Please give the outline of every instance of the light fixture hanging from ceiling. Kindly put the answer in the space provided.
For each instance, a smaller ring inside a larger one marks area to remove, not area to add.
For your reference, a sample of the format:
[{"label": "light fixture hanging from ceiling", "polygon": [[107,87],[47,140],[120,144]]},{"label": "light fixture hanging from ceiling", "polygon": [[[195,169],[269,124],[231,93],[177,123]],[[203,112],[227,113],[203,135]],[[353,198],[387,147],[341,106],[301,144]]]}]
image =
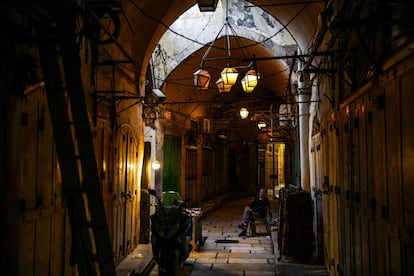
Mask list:
[{"label": "light fixture hanging from ceiling", "polygon": [[[238,71],[235,67],[231,66],[231,60],[234,59],[231,54],[230,33],[237,41],[239,49],[243,49],[239,40],[239,37],[229,22],[228,9],[228,0],[226,0],[226,7],[225,5],[226,13],[224,24],[213,41],[210,44],[201,60],[200,69],[193,73],[194,85],[199,89],[203,90],[208,89],[211,77],[209,73],[205,68],[204,63],[208,61],[217,60],[226,60],[227,64],[225,68],[221,72],[221,78],[215,82],[220,92],[230,92],[231,88],[236,82],[238,78]],[[248,93],[252,92],[258,84],[259,77],[256,68],[255,62],[253,62],[254,68],[249,70],[241,81],[244,91]],[[215,43],[220,37],[220,35],[224,29],[225,44],[225,48],[224,48],[226,56],[222,57],[208,58],[208,56]],[[251,68],[251,64],[244,66],[238,66],[238,68]]]},{"label": "light fixture hanging from ceiling", "polygon": [[204,69],[200,68],[200,69],[193,73],[194,80],[194,84],[198,89],[202,89],[203,90],[208,89],[211,77],[208,71]]},{"label": "light fixture hanging from ceiling", "polygon": [[229,63],[221,72],[221,77],[224,83],[224,84],[233,86],[236,82],[238,77],[238,72],[236,68],[232,67],[231,68]]},{"label": "light fixture hanging from ceiling", "polygon": [[240,115],[241,119],[246,119],[248,117],[249,113],[250,112],[246,109],[248,108],[241,108],[240,111]]},{"label": "light fixture hanging from ceiling", "polygon": [[232,85],[228,84],[225,84],[222,78],[220,77],[216,82],[216,84],[219,90],[219,93],[227,93],[231,91],[231,89]]},{"label": "light fixture hanging from ceiling", "polygon": [[244,92],[249,93],[253,92],[258,83],[258,81],[260,77],[256,71],[254,70],[249,70],[246,74],[241,81],[241,82]]},{"label": "light fixture hanging from ceiling", "polygon": [[257,125],[260,131],[262,128],[266,128],[267,125],[266,124],[264,121],[260,121]]}]

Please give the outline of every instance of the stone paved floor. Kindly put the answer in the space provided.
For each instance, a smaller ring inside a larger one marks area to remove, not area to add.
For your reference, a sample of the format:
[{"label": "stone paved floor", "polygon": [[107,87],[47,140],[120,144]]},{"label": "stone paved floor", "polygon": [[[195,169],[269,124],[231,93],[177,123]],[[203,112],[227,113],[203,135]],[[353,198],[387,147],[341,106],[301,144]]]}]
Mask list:
[{"label": "stone paved floor", "polygon": [[[186,262],[185,271],[182,275],[189,275],[194,276],[203,275],[228,276],[232,275],[255,276],[279,275],[286,276],[296,276],[303,275],[324,276],[329,275],[324,266],[311,264],[300,263],[293,261],[282,255],[281,260],[278,260],[279,254],[277,247],[277,232],[272,230],[271,237],[267,235],[265,229],[261,227],[257,227],[258,235],[256,236],[238,237],[240,230],[237,226],[240,223],[243,207],[253,199],[249,198],[246,199],[236,199],[223,204],[209,212],[203,217],[202,221],[204,244],[197,249],[199,250],[193,250]],[[158,276],[158,266],[150,266],[152,270],[145,273],[141,267],[140,262],[145,263],[144,259],[126,258],[131,262],[128,274],[122,273],[117,274],[118,276],[129,275],[145,275]],[[143,253],[144,257],[152,255],[142,247],[137,249],[132,256],[137,253]],[[151,249],[148,244],[146,248]],[[134,273],[131,267],[134,267]]]},{"label": "stone paved floor", "polygon": [[239,237],[240,229],[236,226],[241,223],[242,210],[252,199],[239,199],[224,204],[217,209],[208,214],[203,220],[203,237],[205,240],[204,244],[198,248],[198,251],[193,251],[187,260],[187,264],[192,268],[190,275],[244,275],[248,276],[258,275],[263,276],[270,275],[274,275],[275,267],[275,262],[273,245],[271,237],[268,236],[264,228],[257,228],[258,234],[255,236]]}]

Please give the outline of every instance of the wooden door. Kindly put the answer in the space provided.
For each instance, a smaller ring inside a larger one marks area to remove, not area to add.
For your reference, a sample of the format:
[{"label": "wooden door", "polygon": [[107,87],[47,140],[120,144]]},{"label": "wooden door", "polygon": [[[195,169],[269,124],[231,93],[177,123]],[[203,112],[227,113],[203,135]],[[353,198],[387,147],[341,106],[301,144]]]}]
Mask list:
[{"label": "wooden door", "polygon": [[136,240],[136,235],[135,222],[138,218],[135,212],[138,197],[137,190],[137,170],[138,166],[137,153],[137,142],[132,130],[129,126],[123,126],[117,131],[114,152],[114,208],[113,225],[114,229],[113,246],[115,257],[118,261],[122,259],[131,251]]}]

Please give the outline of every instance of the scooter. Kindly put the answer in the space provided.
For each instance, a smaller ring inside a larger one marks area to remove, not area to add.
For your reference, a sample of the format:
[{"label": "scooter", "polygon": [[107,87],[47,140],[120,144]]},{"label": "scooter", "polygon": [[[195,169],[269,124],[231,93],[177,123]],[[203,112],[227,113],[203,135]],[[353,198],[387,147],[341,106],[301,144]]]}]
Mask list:
[{"label": "scooter", "polygon": [[173,205],[169,206],[162,204],[161,198],[157,194],[155,190],[149,189],[149,193],[155,197],[157,203],[155,213],[150,216],[151,224],[151,241],[154,260],[158,263],[158,272],[160,276],[167,276],[184,275],[184,263],[193,248],[190,242],[191,236],[191,217],[186,210],[186,205],[189,199],[183,200],[176,200]]}]

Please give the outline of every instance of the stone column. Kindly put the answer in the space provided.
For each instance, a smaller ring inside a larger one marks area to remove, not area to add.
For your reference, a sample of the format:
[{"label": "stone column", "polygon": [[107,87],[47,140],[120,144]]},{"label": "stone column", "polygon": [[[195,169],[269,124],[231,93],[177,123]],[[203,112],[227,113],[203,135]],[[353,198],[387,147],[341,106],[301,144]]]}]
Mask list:
[{"label": "stone column", "polygon": [[299,129],[300,161],[300,169],[301,179],[300,177],[301,188],[306,191],[310,192],[310,180],[309,157],[309,115],[310,85],[309,74],[301,73],[300,77],[298,81],[298,99],[299,119],[298,117],[299,126],[298,131]]}]

